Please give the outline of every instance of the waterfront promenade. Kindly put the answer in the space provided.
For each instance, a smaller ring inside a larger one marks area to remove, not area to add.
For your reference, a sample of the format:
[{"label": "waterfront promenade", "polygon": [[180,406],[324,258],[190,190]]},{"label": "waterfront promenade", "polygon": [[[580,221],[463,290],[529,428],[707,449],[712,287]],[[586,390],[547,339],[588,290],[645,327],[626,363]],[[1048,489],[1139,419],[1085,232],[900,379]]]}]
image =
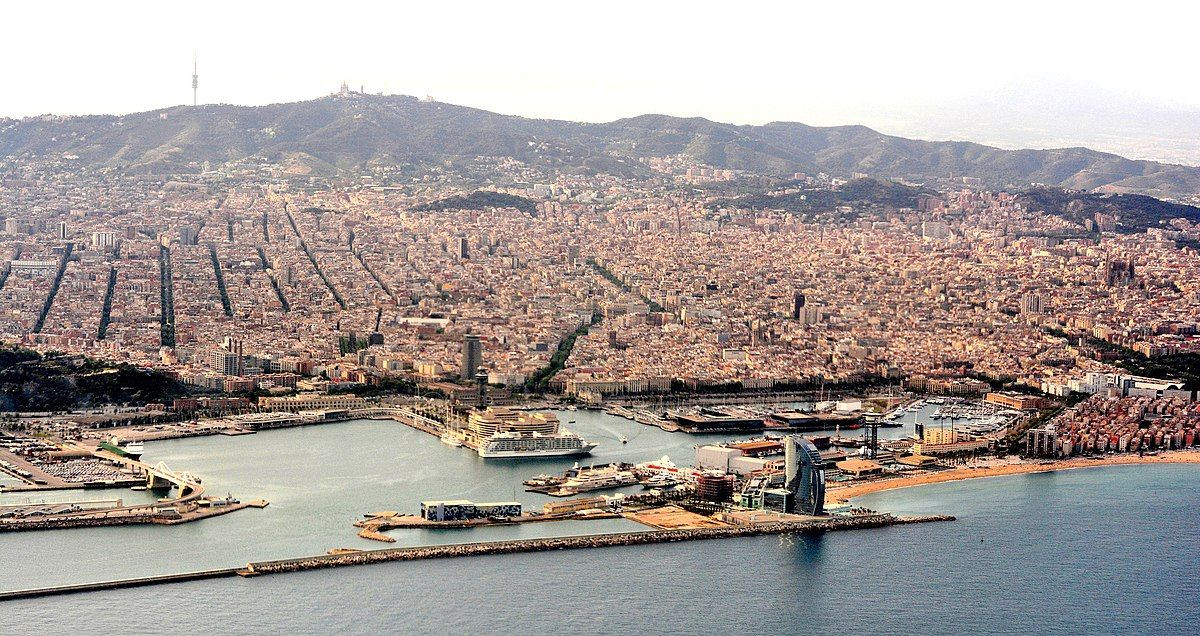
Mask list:
[{"label": "waterfront promenade", "polygon": [[1196,450],[1162,451],[1154,455],[1118,454],[1092,458],[1086,457],[1076,457],[1053,460],[991,460],[972,465],[942,471],[900,476],[856,483],[850,486],[832,487],[827,490],[827,500],[831,502],[845,502],[855,497],[882,491],[939,483],[1000,476],[1026,474],[1111,466],[1149,464],[1200,464],[1200,451]]}]

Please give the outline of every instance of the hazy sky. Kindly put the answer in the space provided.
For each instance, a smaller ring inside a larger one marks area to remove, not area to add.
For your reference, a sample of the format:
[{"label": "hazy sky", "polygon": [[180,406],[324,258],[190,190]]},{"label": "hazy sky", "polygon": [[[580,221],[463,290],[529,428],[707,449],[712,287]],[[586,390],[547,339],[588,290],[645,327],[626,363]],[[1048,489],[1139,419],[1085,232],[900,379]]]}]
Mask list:
[{"label": "hazy sky", "polygon": [[1113,3],[1001,2],[917,2],[693,2],[372,2],[241,2],[7,2],[0,46],[0,115],[123,113],[191,102],[191,53],[199,51],[200,101],[251,104],[309,99],[334,91],[343,79],[370,92],[417,94],[512,114],[596,121],[649,112],[702,116],[741,124],[790,119],[814,124],[863,123],[886,127],[891,117],[916,112],[945,100],[968,100],[1036,77],[1041,91],[1063,80],[1149,101],[1200,108],[1200,82],[1195,82],[1197,9],[1164,2]]}]

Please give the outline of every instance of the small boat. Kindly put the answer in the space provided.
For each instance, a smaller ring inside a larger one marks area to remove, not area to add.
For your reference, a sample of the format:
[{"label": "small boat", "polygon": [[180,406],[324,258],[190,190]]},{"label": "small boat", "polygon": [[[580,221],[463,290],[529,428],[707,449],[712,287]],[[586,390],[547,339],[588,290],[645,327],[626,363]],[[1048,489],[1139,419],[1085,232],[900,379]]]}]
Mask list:
[{"label": "small boat", "polygon": [[443,443],[453,447],[459,447],[463,446],[463,441],[459,438],[449,433],[444,433],[440,438]]},{"label": "small boat", "polygon": [[627,444],[629,440],[626,436],[623,435],[618,438],[621,444]]},{"label": "small boat", "polygon": [[524,481],[523,485],[534,487],[539,487],[558,486],[563,480],[562,478],[558,478],[545,474],[541,474]]},{"label": "small boat", "polygon": [[664,488],[675,486],[680,484],[681,480],[672,476],[662,474],[658,474],[650,477],[639,482],[645,489]]}]

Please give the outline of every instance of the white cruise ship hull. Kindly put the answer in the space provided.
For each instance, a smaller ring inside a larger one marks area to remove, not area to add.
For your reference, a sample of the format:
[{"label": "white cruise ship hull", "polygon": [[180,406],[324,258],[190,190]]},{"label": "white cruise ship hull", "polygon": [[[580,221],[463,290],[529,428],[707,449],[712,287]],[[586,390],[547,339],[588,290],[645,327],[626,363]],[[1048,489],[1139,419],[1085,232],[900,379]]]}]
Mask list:
[{"label": "white cruise ship hull", "polygon": [[489,450],[486,446],[479,449],[478,453],[480,457],[489,459],[540,457],[585,455],[590,453],[597,445],[593,443],[588,443],[578,448],[568,448],[537,450],[518,450],[514,451],[500,450]]}]

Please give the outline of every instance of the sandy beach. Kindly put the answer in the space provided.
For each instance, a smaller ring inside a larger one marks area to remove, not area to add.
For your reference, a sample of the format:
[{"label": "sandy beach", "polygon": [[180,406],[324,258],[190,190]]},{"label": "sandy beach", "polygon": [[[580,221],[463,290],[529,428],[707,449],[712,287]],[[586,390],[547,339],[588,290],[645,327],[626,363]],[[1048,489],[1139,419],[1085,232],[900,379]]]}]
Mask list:
[{"label": "sandy beach", "polygon": [[994,463],[973,465],[935,472],[893,477],[846,486],[832,487],[827,490],[826,498],[830,502],[843,502],[858,496],[887,490],[969,479],[1098,467],[1139,464],[1200,464],[1200,451],[1196,450],[1161,452],[1153,456],[1113,455],[1097,459],[1075,458],[1056,460],[1000,460]]}]

